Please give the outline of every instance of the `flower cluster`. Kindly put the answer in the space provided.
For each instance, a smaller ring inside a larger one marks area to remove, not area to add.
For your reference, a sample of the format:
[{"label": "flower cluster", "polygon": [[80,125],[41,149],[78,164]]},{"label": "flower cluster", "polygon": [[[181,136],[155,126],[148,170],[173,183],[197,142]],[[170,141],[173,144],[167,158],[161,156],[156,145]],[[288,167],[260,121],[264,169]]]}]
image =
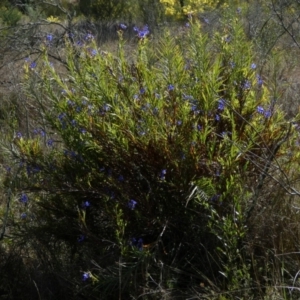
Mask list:
[{"label": "flower cluster", "polygon": [[266,118],[270,118],[272,114],[271,110],[269,109],[267,109],[267,110],[262,107],[263,106],[258,106],[257,109],[257,113],[261,114],[262,115]]}]

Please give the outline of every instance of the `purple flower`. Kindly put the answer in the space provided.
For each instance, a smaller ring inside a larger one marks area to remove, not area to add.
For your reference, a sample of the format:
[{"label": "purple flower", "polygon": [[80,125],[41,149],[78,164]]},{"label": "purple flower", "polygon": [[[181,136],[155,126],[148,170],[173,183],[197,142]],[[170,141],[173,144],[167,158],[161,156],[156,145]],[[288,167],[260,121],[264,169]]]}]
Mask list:
[{"label": "purple flower", "polygon": [[215,120],[218,121],[220,121],[220,117],[217,113],[215,116]]},{"label": "purple flower", "polygon": [[23,193],[22,193],[19,200],[20,202],[26,204],[28,202],[28,198],[27,194]]},{"label": "purple flower", "polygon": [[22,133],[21,132],[17,132],[16,137],[20,139],[21,137],[22,139]]},{"label": "purple flower", "polygon": [[25,219],[27,216],[28,215],[24,212],[23,212],[20,217],[22,218],[20,219]]},{"label": "purple flower", "polygon": [[137,240],[136,238],[132,238],[130,242],[130,245],[134,247],[137,247],[139,251],[142,251],[143,249],[143,240],[144,239],[140,238]]},{"label": "purple flower", "polygon": [[218,100],[218,110],[223,111],[225,107],[226,103],[226,101],[225,100],[221,98],[221,99]]},{"label": "purple flower", "polygon": [[89,42],[93,40],[94,40],[94,35],[93,35],[90,33],[88,33],[85,38],[85,40]]},{"label": "purple flower", "polygon": [[259,87],[262,87],[263,83],[263,80],[261,76],[257,74],[256,76],[257,80],[257,83]]},{"label": "purple flower", "polygon": [[91,206],[89,205],[91,205],[89,201],[86,201],[82,203],[82,208],[85,209],[89,207]]},{"label": "purple flower", "polygon": [[175,87],[173,86],[175,85],[169,84],[168,87],[167,87],[169,92],[174,90]]},{"label": "purple flower", "polygon": [[250,69],[254,69],[253,70],[257,68],[255,67],[257,67],[255,63],[252,63],[250,67],[252,68]]},{"label": "purple flower", "polygon": [[270,118],[272,115],[272,113],[270,109],[268,110],[266,110],[264,114],[265,118]]},{"label": "purple flower", "polygon": [[226,36],[224,40],[227,44],[228,43],[231,41],[231,37],[230,36]]},{"label": "purple flower", "polygon": [[142,29],[139,29],[139,28],[135,26],[133,29],[136,33],[137,31],[137,34],[138,38],[142,39],[146,37],[150,33],[148,25],[144,25]]},{"label": "purple flower", "polygon": [[122,23],[119,25],[120,29],[125,30],[127,29],[127,26],[124,24]]},{"label": "purple flower", "polygon": [[40,129],[35,129],[34,128],[33,133],[36,135],[40,134],[43,138],[45,135],[45,131],[43,129],[39,128]]},{"label": "purple flower", "polygon": [[78,242],[83,242],[85,239],[85,235],[81,234],[77,239]]},{"label": "purple flower", "polygon": [[167,170],[165,169],[163,169],[160,173],[160,178],[161,180],[165,180],[165,175],[167,174]]},{"label": "purple flower", "polygon": [[65,119],[66,115],[66,113],[60,113],[58,116],[58,118],[61,122]]},{"label": "purple flower", "polygon": [[82,280],[85,281],[89,279],[91,277],[89,272],[84,272],[82,276]]},{"label": "purple flower", "polygon": [[141,39],[145,38],[147,36],[148,32],[146,31],[139,31],[138,33],[138,37]]},{"label": "purple flower", "polygon": [[81,128],[80,131],[81,134],[86,134],[87,132],[87,130],[83,128]]},{"label": "purple flower", "polygon": [[93,57],[97,55],[97,53],[98,53],[96,49],[90,49],[90,53],[92,57],[93,55]]},{"label": "purple flower", "polygon": [[102,108],[102,109],[104,112],[108,112],[110,110],[110,106],[108,104],[104,104]]},{"label": "purple flower", "polygon": [[52,139],[48,139],[47,142],[47,146],[52,147],[53,146],[54,140]]},{"label": "purple flower", "polygon": [[131,199],[128,203],[128,205],[129,209],[134,210],[137,204],[137,202],[135,200]]},{"label": "purple flower", "polygon": [[251,82],[248,80],[244,80],[242,84],[242,88],[243,90],[247,90],[251,88]]},{"label": "purple flower", "polygon": [[257,112],[260,114],[264,114],[264,112],[265,112],[263,107],[262,106],[258,106],[257,108]]},{"label": "purple flower", "polygon": [[52,42],[53,38],[53,35],[51,34],[47,34],[46,38],[47,42],[50,42],[48,43]]},{"label": "purple flower", "polygon": [[34,69],[37,65],[36,62],[32,62],[29,66],[30,69]]}]

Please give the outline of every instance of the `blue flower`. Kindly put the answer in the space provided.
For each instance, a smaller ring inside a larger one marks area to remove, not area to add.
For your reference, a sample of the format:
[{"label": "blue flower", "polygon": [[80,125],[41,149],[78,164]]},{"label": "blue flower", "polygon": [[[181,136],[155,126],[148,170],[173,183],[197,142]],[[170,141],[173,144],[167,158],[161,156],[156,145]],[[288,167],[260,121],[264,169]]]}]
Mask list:
[{"label": "blue flower", "polygon": [[96,49],[90,49],[90,55],[94,57],[95,56],[96,56],[98,52],[97,51]]},{"label": "blue flower", "polygon": [[138,38],[142,39],[146,37],[150,33],[148,25],[144,25],[142,29],[137,28],[139,27],[134,26],[133,29],[136,33],[137,31],[137,34]]},{"label": "blue flower", "polygon": [[94,40],[94,35],[93,35],[90,33],[89,33],[85,36],[85,40],[89,42],[93,40]]},{"label": "blue flower", "polygon": [[47,42],[52,42],[53,38],[53,35],[51,34],[47,34],[46,38]]},{"label": "blue flower", "polygon": [[119,25],[120,29],[125,30],[127,29],[127,26],[124,24],[122,23]]},{"label": "blue flower", "polygon": [[20,139],[21,137],[22,139],[22,133],[21,132],[17,132],[16,137]]},{"label": "blue flower", "polygon": [[47,146],[52,147],[53,146],[54,140],[52,139],[48,139],[47,142]]},{"label": "blue flower", "polygon": [[175,87],[173,86],[175,85],[169,84],[168,87],[167,87],[169,92],[174,90]]},{"label": "blue flower", "polygon": [[82,280],[85,281],[89,279],[91,277],[89,272],[84,272],[82,276]]},{"label": "blue flower", "polygon": [[163,169],[160,173],[160,178],[161,180],[165,180],[165,175],[167,174],[167,170],[165,169]]},{"label": "blue flower", "polygon": [[58,115],[58,119],[62,122],[66,117],[66,113],[61,113]]},{"label": "blue flower", "polygon": [[37,63],[36,62],[32,62],[29,66],[30,69],[34,69],[37,65]]},{"label": "blue flower", "polygon": [[224,40],[227,44],[228,43],[231,41],[231,37],[230,36],[226,36]]},{"label": "blue flower", "polygon": [[20,217],[22,218],[20,219],[25,219],[27,216],[28,215],[24,212],[23,212]]},{"label": "blue flower", "polygon": [[82,203],[82,208],[85,209],[89,207],[91,206],[89,205],[91,205],[89,201],[86,201]]},{"label": "blue flower", "polygon": [[72,107],[76,105],[75,104],[73,101],[69,100],[67,100],[67,105],[72,106]]},{"label": "blue flower", "polygon": [[263,80],[261,76],[257,74],[256,76],[257,80],[258,87],[261,87],[263,84]]},{"label": "blue flower", "polygon": [[77,239],[78,242],[83,242],[85,239],[85,235],[81,234]]},{"label": "blue flower", "polygon": [[242,84],[242,89],[245,90],[252,88],[251,87],[251,82],[248,80],[244,80],[244,82]]},{"label": "blue flower", "polygon": [[35,129],[34,128],[33,133],[36,135],[40,134],[43,138],[45,135],[45,131],[43,129],[39,128],[40,129]]},{"label": "blue flower", "polygon": [[257,67],[255,63],[252,63],[250,67],[252,68],[250,69],[254,69],[253,70],[257,68],[255,67]]},{"label": "blue flower", "polygon": [[128,205],[129,209],[134,210],[137,204],[137,202],[135,200],[131,199],[128,203]]},{"label": "blue flower", "polygon": [[264,114],[265,111],[263,107],[262,106],[258,106],[257,108],[257,112],[260,114]]},{"label": "blue flower", "polygon": [[143,249],[143,240],[144,239],[140,238],[137,240],[136,238],[132,238],[130,242],[130,245],[134,247],[137,247],[139,251],[142,251]]},{"label": "blue flower", "polygon": [[87,130],[83,128],[81,128],[80,131],[81,134],[86,134],[87,132]]},{"label": "blue flower", "polygon": [[223,111],[225,107],[226,103],[226,101],[225,100],[221,98],[221,99],[218,100],[218,110],[219,110]]},{"label": "blue flower", "polygon": [[220,117],[217,113],[215,116],[215,120],[218,121],[220,121]]},{"label": "blue flower", "polygon": [[110,106],[108,104],[104,104],[102,108],[104,112],[108,112],[110,110]]},{"label": "blue flower", "polygon": [[152,109],[154,110],[152,111],[154,115],[157,115],[159,111],[160,110],[156,107]]},{"label": "blue flower", "polygon": [[20,202],[26,204],[28,202],[28,198],[27,194],[23,193],[22,193],[19,200]]},{"label": "blue flower", "polygon": [[272,116],[272,114],[271,110],[266,110],[264,114],[265,118],[268,118]]}]

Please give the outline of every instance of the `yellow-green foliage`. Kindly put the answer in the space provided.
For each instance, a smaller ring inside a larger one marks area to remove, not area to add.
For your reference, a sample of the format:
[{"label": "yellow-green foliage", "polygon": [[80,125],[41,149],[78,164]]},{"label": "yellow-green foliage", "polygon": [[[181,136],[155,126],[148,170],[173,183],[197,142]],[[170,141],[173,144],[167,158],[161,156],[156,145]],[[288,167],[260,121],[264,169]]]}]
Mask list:
[{"label": "yellow-green foliage", "polygon": [[239,0],[230,1],[222,0],[215,1],[217,0],[181,0],[183,1],[177,0],[160,0],[160,2],[164,5],[165,9],[165,13],[167,17],[175,18],[176,19],[181,18],[190,13],[193,13],[202,12],[205,10],[222,6],[228,6],[234,3],[235,4],[239,4]]},{"label": "yellow-green foliage", "polygon": [[7,6],[0,6],[0,21],[6,25],[11,26],[16,25],[20,20],[22,16],[22,15],[18,10],[18,9]]}]

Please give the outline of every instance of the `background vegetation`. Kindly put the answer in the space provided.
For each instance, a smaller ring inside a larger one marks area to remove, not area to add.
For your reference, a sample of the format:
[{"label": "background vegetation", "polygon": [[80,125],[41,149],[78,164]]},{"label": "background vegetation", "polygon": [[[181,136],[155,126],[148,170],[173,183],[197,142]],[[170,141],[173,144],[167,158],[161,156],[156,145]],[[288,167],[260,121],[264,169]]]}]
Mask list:
[{"label": "background vegetation", "polygon": [[293,1],[125,1],[15,1],[2,2],[0,7],[1,135],[0,266],[1,270],[0,299],[299,299],[299,128],[298,99],[299,5]]}]

